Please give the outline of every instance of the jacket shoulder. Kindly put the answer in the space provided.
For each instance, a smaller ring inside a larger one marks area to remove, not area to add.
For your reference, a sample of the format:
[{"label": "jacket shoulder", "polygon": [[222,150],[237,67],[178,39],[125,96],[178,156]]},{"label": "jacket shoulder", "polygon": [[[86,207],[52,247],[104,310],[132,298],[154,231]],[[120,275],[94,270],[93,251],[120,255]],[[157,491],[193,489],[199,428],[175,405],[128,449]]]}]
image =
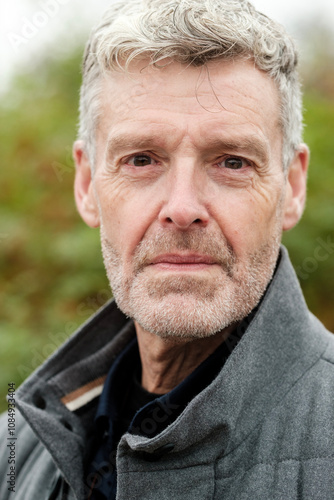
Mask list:
[{"label": "jacket shoulder", "polygon": [[334,334],[326,330],[323,334],[324,335],[328,338],[328,342],[327,347],[322,357],[323,360],[328,362],[329,364],[328,369],[334,371]]}]

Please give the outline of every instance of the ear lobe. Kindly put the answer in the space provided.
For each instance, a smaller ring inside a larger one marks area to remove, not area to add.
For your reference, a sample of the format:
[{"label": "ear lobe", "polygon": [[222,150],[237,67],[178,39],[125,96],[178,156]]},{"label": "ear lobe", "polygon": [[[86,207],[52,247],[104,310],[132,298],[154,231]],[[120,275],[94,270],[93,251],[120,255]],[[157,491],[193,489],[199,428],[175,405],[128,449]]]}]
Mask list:
[{"label": "ear lobe", "polygon": [[77,208],[82,218],[87,225],[93,228],[99,227],[100,223],[99,213],[97,200],[94,191],[90,163],[87,154],[85,150],[83,141],[76,141],[73,148],[73,155],[76,167],[74,190],[75,199]]},{"label": "ear lobe", "polygon": [[286,231],[292,229],[299,221],[304,211],[306,196],[306,189],[307,173],[309,161],[309,150],[306,144],[301,144],[297,152],[294,159],[290,165],[287,176],[287,183],[283,222],[283,230]]}]

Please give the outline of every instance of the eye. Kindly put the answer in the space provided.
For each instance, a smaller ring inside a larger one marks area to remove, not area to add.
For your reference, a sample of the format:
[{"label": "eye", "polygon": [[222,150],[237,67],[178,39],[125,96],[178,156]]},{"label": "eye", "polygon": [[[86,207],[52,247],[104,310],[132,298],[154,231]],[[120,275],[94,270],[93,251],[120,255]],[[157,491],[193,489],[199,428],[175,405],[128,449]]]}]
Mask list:
[{"label": "eye", "polygon": [[245,159],[238,157],[227,157],[222,161],[218,164],[221,168],[225,168],[233,170],[239,170],[243,168],[244,167],[249,166],[249,161],[248,163]]},{"label": "eye", "polygon": [[150,157],[151,156],[140,154],[142,155],[137,155],[133,156],[127,160],[127,163],[135,167],[142,167],[150,165],[152,165],[154,160]]}]

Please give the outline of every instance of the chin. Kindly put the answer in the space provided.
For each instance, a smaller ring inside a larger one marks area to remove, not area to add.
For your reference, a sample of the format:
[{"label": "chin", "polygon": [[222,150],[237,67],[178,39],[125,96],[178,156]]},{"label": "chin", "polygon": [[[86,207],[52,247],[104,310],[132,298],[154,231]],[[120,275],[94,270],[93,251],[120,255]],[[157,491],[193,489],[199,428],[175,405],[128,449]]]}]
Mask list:
[{"label": "chin", "polygon": [[232,287],[221,287],[207,295],[201,296],[189,293],[169,293],[162,297],[152,297],[152,291],[147,293],[139,287],[132,289],[125,302],[116,299],[118,306],[125,314],[135,320],[143,329],[164,339],[178,338],[183,339],[197,339],[210,337],[240,321],[248,315],[260,300],[262,293],[252,297],[246,296],[242,287],[239,290],[240,294],[235,294]]}]

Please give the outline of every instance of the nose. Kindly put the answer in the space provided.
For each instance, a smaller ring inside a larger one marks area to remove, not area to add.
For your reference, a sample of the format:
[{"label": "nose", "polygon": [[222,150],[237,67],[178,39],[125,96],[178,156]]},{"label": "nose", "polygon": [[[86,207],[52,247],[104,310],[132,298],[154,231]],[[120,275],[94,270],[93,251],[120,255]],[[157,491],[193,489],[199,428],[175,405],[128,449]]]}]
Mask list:
[{"label": "nose", "polygon": [[183,163],[177,167],[172,171],[169,180],[168,178],[166,200],[162,206],[159,215],[159,221],[164,226],[169,226],[173,225],[180,230],[186,230],[193,225],[205,227],[208,223],[209,219],[209,212],[204,197],[204,180],[200,174],[196,173],[196,168],[192,165],[187,165]]}]

